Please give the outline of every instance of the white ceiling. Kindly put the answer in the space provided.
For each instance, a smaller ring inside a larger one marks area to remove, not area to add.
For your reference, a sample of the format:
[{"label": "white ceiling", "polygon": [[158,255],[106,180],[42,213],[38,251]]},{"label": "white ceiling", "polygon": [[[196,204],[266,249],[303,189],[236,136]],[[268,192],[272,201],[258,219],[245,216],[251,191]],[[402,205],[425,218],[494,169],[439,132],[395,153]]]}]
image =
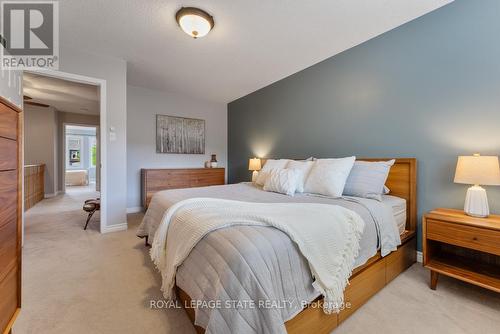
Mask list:
[{"label": "white ceiling", "polygon": [[83,114],[99,115],[99,103],[98,90],[96,86],[74,82],[50,77],[42,76],[36,74],[25,72],[23,76],[23,94],[33,98],[29,101],[47,104],[55,108],[60,111]]},{"label": "white ceiling", "polygon": [[[205,0],[201,1],[135,0],[66,0],[60,2],[61,42],[81,49],[122,58],[128,62],[128,84],[181,93],[218,102],[228,102],[261,88],[429,12],[452,1],[450,0],[295,0]],[[179,29],[174,19],[176,11],[183,6],[197,6],[209,12],[215,18],[215,28],[205,37],[195,41]]]}]

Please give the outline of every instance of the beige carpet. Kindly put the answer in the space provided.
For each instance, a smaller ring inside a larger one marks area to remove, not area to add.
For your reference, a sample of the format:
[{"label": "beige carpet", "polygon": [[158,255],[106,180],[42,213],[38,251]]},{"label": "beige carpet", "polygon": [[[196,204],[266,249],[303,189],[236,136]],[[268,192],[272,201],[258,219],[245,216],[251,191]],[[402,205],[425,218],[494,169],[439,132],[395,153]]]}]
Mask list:
[{"label": "beige carpet", "polygon": [[[98,233],[98,217],[91,224],[89,230],[82,231],[86,216],[81,210],[83,199],[96,195],[81,191],[75,191],[66,195],[43,201],[29,211],[26,217],[26,234],[23,263],[23,309],[14,328],[14,334],[105,333],[195,333],[183,310],[171,309],[167,310],[149,309],[149,301],[161,298],[159,290],[160,278],[153,268],[141,240],[135,237],[135,230],[143,214],[129,215],[129,231],[102,235]],[[336,330],[334,334],[379,333],[454,333],[500,333],[500,295],[451,279],[441,278],[436,292],[428,288],[428,272],[417,263],[374,297]]]}]

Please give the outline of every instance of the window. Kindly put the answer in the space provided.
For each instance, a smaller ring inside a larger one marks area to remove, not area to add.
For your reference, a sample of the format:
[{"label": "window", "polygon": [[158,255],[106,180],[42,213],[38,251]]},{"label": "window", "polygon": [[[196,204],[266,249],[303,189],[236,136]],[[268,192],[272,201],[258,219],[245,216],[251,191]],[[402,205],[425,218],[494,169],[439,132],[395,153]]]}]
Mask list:
[{"label": "window", "polygon": [[89,139],[90,153],[89,151],[90,163],[90,167],[96,167],[97,163],[97,146],[96,137],[90,137]]}]

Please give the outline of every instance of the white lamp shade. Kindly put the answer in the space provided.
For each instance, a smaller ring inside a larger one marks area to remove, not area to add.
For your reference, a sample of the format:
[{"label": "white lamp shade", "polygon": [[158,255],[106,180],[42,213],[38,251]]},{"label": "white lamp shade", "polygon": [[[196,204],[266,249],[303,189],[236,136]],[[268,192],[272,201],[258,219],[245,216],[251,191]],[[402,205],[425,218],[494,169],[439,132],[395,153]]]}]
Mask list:
[{"label": "white lamp shade", "polygon": [[251,158],[253,159],[249,159],[249,165],[248,169],[251,171],[259,171],[261,168],[261,160],[258,158]]},{"label": "white lamp shade", "polygon": [[456,183],[479,185],[500,185],[500,168],[498,156],[481,156],[478,154],[471,156],[459,156],[457,163],[454,181]]}]

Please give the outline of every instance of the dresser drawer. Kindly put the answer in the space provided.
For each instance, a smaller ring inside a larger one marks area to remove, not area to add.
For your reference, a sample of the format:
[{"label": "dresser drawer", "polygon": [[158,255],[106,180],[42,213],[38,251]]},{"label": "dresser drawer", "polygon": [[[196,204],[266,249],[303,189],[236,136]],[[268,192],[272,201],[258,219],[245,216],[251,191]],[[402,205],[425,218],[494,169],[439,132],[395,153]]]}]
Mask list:
[{"label": "dresser drawer", "polygon": [[344,299],[347,307],[341,311],[338,316],[339,323],[343,321],[359,308],[377,292],[385,286],[386,282],[385,274],[386,270],[385,269],[386,265],[385,261],[378,261],[366,269],[363,273],[363,275],[358,275],[350,279],[350,283],[346,288],[344,292]]},{"label": "dresser drawer", "polygon": [[17,136],[17,128],[18,116],[17,112],[5,106],[4,104],[0,103],[0,137],[10,138],[11,139],[16,140]]},{"label": "dresser drawer", "polygon": [[200,187],[218,185],[223,185],[225,181],[225,174],[223,169],[221,170],[211,170],[194,173],[190,176],[190,187]]},{"label": "dresser drawer", "polygon": [[18,280],[17,273],[17,266],[12,269],[0,283],[0,296],[3,296],[0,299],[0,330],[4,331],[3,330],[7,325],[13,316],[17,309],[18,305],[18,295],[17,284]]},{"label": "dresser drawer", "polygon": [[12,170],[17,168],[18,161],[17,146],[17,142],[13,140],[0,137],[0,170]]},{"label": "dresser drawer", "polygon": [[2,281],[10,270],[16,265],[17,261],[17,225],[15,221],[14,221],[7,224],[0,228],[0,281]]},{"label": "dresser drawer", "polygon": [[147,172],[147,180],[149,188],[154,191],[158,191],[168,189],[176,189],[189,187],[189,181],[190,173],[185,171],[177,170],[163,171],[165,170],[155,170]]},{"label": "dresser drawer", "polygon": [[386,256],[386,283],[388,283],[398,276],[402,272],[416,262],[416,238],[414,238],[405,244],[399,247],[399,252],[393,252]]},{"label": "dresser drawer", "polygon": [[480,228],[442,221],[427,219],[426,222],[426,229],[427,239],[443,242],[458,246],[472,249],[497,255],[500,255],[500,232],[492,230]]},{"label": "dresser drawer", "polygon": [[16,224],[17,218],[17,189],[18,185],[17,176],[17,171],[6,171],[0,172],[0,227],[12,223]]}]

